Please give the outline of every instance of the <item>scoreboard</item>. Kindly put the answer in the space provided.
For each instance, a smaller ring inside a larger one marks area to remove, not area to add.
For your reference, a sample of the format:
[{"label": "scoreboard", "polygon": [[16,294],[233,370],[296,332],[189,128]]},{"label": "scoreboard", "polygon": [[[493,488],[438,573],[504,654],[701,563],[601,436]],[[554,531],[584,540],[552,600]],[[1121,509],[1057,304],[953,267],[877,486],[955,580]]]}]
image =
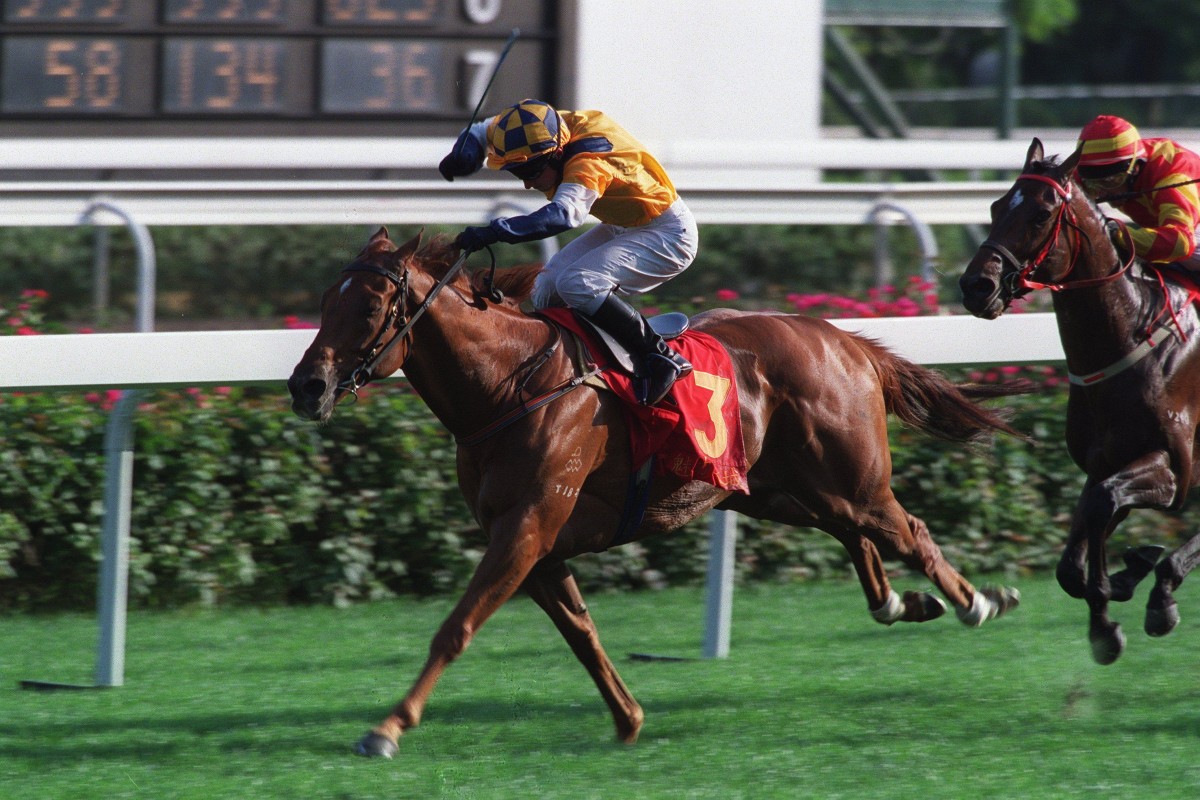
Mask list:
[{"label": "scoreboard", "polygon": [[0,135],[120,135],[409,133],[423,135],[457,132],[474,107],[513,27],[522,31],[489,93],[489,109],[530,97],[564,103],[558,2],[549,0],[0,0]]}]

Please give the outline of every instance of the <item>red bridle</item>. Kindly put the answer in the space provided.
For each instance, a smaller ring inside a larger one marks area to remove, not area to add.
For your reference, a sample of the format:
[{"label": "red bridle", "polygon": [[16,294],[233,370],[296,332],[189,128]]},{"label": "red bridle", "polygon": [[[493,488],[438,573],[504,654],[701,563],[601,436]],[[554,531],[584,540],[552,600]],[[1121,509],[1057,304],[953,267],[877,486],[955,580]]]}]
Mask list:
[{"label": "red bridle", "polygon": [[[1016,180],[1031,180],[1043,183],[1052,187],[1061,200],[1053,228],[1046,240],[1033,258],[1022,262],[1006,248],[990,240],[985,241],[981,246],[995,251],[1016,270],[1011,276],[1016,284],[1013,288],[1027,290],[1048,289],[1052,291],[1081,288],[1103,284],[1119,278],[1134,262],[1134,255],[1116,272],[1107,276],[1064,282],[1073,271],[1080,255],[1079,239],[1080,235],[1074,212],[1070,208],[1072,193],[1070,184],[1065,185],[1048,176],[1023,172]],[[1075,232],[1071,244],[1071,262],[1057,283],[1044,283],[1033,280],[1029,277],[1057,247],[1065,223],[1068,228]]]}]

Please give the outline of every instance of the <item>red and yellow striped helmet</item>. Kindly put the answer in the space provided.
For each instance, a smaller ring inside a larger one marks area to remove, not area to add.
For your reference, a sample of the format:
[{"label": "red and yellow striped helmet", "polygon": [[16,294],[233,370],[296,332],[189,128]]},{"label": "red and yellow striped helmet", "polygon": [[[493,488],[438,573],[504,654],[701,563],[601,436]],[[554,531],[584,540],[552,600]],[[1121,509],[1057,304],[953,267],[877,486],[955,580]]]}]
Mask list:
[{"label": "red and yellow striped helmet", "polygon": [[1100,115],[1083,127],[1079,137],[1078,147],[1082,153],[1077,166],[1086,168],[1091,167],[1099,167],[1126,161],[1146,158],[1146,149],[1136,128],[1129,122],[1116,116]]},{"label": "red and yellow striped helmet", "polygon": [[539,100],[526,99],[502,112],[492,119],[487,128],[487,166],[492,169],[507,169],[553,153],[565,145],[569,138],[569,130],[564,120],[552,106]]}]

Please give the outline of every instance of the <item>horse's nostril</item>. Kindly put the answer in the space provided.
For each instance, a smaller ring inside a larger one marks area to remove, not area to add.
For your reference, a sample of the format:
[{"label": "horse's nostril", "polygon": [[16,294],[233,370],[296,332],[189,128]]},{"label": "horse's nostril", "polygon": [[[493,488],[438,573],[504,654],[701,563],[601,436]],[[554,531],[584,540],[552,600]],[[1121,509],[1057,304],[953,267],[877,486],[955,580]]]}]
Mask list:
[{"label": "horse's nostril", "polygon": [[307,397],[322,397],[326,388],[326,382],[318,378],[311,378],[302,385],[302,394]]},{"label": "horse's nostril", "polygon": [[996,284],[990,279],[981,275],[965,277],[960,281],[960,289],[964,297],[981,296],[990,296],[996,289]]}]

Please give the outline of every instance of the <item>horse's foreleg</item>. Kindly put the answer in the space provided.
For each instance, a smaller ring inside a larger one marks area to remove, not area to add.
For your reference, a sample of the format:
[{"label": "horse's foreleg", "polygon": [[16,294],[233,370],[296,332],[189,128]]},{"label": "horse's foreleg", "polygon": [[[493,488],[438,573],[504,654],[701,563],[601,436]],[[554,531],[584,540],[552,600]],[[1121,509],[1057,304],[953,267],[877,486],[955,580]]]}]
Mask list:
[{"label": "horse's foreleg", "polygon": [[532,598],[549,616],[572,650],[591,676],[612,713],[618,739],[629,744],[635,743],[643,723],[644,715],[642,709],[630,693],[601,645],[597,630],[580,593],[575,580],[566,564],[560,562],[549,564],[543,563],[534,568],[524,586]]},{"label": "horse's foreleg", "polygon": [[1155,569],[1156,583],[1148,601],[1144,625],[1146,633],[1152,636],[1162,636],[1171,632],[1181,619],[1173,594],[1189,572],[1200,562],[1200,534],[1197,534],[1166,558],[1159,562]]},{"label": "horse's foreleg", "polygon": [[1088,536],[1082,511],[1084,500],[1093,489],[1094,485],[1089,479],[1085,485],[1072,516],[1071,526],[1063,550],[1056,568],[1056,578],[1063,591],[1073,598],[1082,599],[1086,596],[1087,581],[1086,576],[1086,567]]},{"label": "horse's foreleg", "polygon": [[428,699],[444,670],[465,651],[475,634],[488,618],[515,593],[540,556],[532,536],[497,536],[493,534],[488,547],[468,585],[467,590],[433,638],[428,657],[418,677],[403,700],[394,707],[390,715],[357,744],[356,750],[360,755],[392,757],[397,751],[399,737],[418,724]]},{"label": "horse's foreleg", "polygon": [[872,618],[884,625],[890,625],[896,622],[923,622],[938,618],[945,613],[946,607],[938,598],[926,592],[908,591],[902,597],[890,586],[879,550],[866,537],[858,533],[848,533],[836,536],[848,552],[860,581]]},{"label": "horse's foreleg", "polygon": [[1153,571],[1165,548],[1160,545],[1144,545],[1127,549],[1123,556],[1125,568],[1109,576],[1110,588],[1110,600],[1116,602],[1124,602],[1131,599],[1138,584]]},{"label": "horse's foreleg", "polygon": [[1094,660],[1101,665],[1111,664],[1122,654],[1125,641],[1120,625],[1107,617],[1107,606],[1112,593],[1107,571],[1107,541],[1116,527],[1134,507],[1167,507],[1174,496],[1175,479],[1167,452],[1157,451],[1145,455],[1113,475],[1085,490],[1073,521],[1073,534],[1077,527],[1087,533],[1087,577],[1086,598],[1089,608],[1089,640]]}]

